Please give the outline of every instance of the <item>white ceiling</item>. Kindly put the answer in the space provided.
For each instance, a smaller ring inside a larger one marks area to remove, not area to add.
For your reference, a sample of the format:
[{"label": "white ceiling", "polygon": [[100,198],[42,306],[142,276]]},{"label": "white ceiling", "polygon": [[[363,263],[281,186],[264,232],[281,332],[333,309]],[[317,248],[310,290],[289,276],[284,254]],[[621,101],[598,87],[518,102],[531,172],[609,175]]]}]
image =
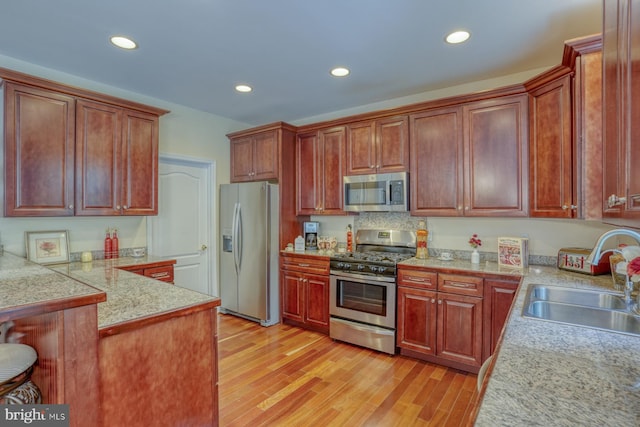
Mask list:
[{"label": "white ceiling", "polygon": [[[601,32],[602,0],[150,0],[4,0],[0,8],[0,54],[109,85],[254,125],[278,121],[293,121],[331,112],[456,85],[560,64],[564,40]],[[111,46],[107,38],[114,34],[127,34],[139,43],[139,50],[123,51]],[[462,28],[469,30],[473,36],[465,45],[449,46],[442,41],[447,32]],[[350,77],[339,79],[329,76],[329,68],[342,64],[352,70]],[[238,83],[247,83],[255,88],[251,94],[238,94],[233,87]]]}]

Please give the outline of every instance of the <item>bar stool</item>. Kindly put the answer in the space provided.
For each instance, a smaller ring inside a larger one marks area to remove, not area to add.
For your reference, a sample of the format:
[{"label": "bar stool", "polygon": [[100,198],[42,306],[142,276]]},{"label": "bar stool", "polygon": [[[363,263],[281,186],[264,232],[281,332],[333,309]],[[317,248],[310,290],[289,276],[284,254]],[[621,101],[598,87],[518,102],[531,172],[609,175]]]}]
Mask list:
[{"label": "bar stool", "polygon": [[7,343],[0,343],[0,404],[37,404],[41,403],[41,394],[39,388],[30,380],[34,365],[37,360],[37,353],[32,347],[23,344]]}]

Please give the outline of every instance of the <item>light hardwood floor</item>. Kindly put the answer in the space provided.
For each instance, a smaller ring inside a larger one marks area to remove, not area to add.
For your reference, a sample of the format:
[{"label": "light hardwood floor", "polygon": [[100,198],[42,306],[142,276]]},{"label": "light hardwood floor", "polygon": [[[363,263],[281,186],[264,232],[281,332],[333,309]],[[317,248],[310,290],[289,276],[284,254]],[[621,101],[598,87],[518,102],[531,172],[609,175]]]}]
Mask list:
[{"label": "light hardwood floor", "polygon": [[266,328],[231,315],[219,314],[219,383],[220,423],[222,427],[239,426],[460,426],[465,424],[477,396],[475,375],[398,355],[393,356],[335,341],[325,335],[281,324]]}]

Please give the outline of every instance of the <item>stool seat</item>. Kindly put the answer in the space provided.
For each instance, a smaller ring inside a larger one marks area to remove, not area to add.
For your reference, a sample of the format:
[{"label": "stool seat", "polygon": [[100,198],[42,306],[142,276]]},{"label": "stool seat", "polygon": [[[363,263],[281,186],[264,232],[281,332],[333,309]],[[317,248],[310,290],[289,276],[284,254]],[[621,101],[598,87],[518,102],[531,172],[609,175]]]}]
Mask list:
[{"label": "stool seat", "polygon": [[8,343],[0,343],[0,384],[15,377],[28,370],[37,360],[37,354],[34,348],[24,344]]}]

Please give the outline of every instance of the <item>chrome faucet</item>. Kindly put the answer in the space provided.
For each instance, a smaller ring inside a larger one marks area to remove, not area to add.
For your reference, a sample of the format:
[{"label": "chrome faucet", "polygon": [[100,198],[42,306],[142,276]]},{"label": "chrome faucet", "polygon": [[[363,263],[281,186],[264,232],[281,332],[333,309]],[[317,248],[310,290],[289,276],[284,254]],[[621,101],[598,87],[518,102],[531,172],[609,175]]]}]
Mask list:
[{"label": "chrome faucet", "polygon": [[[624,229],[615,229],[603,233],[598,239],[594,248],[587,258],[587,262],[593,265],[598,265],[600,261],[602,253],[602,248],[605,242],[612,236],[626,236],[634,238],[640,246],[640,233],[632,230]],[[628,274],[626,274],[624,293],[625,297],[625,301],[627,304],[629,311],[637,310],[640,306],[640,294],[639,292],[637,304],[633,304],[632,294],[634,285],[629,278]],[[622,253],[617,248],[614,252]]]},{"label": "chrome faucet", "polygon": [[618,236],[622,235],[631,237],[635,239],[640,246],[640,233],[632,230],[624,229],[615,229],[606,232],[601,235],[598,239],[594,248],[587,258],[587,262],[593,265],[598,265],[602,254],[602,246],[604,245],[605,241],[614,236]]}]

